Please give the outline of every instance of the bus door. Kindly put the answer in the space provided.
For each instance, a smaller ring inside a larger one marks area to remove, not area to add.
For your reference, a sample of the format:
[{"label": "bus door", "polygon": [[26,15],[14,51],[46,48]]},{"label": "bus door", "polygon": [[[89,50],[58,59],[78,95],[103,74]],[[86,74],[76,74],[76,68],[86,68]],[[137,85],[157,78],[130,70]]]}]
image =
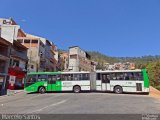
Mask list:
[{"label": "bus door", "polygon": [[48,83],[47,87],[48,91],[60,91],[61,89],[61,83],[59,75],[49,75],[48,78]]},{"label": "bus door", "polygon": [[102,89],[103,91],[107,91],[110,90],[110,80],[109,76],[110,78],[109,74],[101,74],[102,85]]}]

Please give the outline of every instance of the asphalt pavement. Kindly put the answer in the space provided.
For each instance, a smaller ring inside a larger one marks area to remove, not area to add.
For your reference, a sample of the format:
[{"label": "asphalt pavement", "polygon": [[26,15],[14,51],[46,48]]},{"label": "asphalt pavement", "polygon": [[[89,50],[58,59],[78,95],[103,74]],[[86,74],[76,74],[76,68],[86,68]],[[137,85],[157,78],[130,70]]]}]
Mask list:
[{"label": "asphalt pavement", "polygon": [[0,97],[0,113],[3,114],[13,114],[11,113],[18,114],[31,114],[35,113],[46,114],[135,114],[156,113],[160,113],[160,99],[157,99],[147,95],[127,94],[102,93],[77,93],[79,94],[73,93],[52,93],[40,94],[36,93],[32,94],[28,94],[23,92],[10,96],[5,96]]}]

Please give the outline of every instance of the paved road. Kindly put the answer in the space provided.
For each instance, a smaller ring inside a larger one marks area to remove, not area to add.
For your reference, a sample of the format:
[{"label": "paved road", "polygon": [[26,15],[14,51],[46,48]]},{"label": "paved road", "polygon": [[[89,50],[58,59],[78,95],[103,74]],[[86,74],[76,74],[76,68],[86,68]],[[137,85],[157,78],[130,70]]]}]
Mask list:
[{"label": "paved road", "polygon": [[18,93],[17,95],[11,96],[0,97],[0,113],[16,113],[16,114],[20,113],[24,114],[25,113],[33,113],[54,114],[97,114],[128,114],[130,113],[133,114],[140,113],[138,114],[149,113],[160,113],[160,100],[151,97],[146,95],[124,94],[119,95],[111,93],[82,93],[78,94],[72,93],[54,93],[38,94],[34,94]]}]

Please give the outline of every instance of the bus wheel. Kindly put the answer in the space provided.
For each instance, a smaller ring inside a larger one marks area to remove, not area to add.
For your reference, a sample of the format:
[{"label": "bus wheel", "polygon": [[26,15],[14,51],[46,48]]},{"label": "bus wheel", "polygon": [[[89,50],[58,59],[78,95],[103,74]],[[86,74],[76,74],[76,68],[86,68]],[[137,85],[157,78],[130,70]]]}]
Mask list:
[{"label": "bus wheel", "polygon": [[43,93],[47,92],[46,91],[44,87],[40,87],[39,89],[39,93],[43,94]]},{"label": "bus wheel", "polygon": [[74,94],[75,93],[79,93],[81,90],[80,86],[74,86],[73,89]]},{"label": "bus wheel", "polygon": [[124,91],[123,90],[121,86],[117,86],[114,88],[114,92],[118,94],[120,94]]}]

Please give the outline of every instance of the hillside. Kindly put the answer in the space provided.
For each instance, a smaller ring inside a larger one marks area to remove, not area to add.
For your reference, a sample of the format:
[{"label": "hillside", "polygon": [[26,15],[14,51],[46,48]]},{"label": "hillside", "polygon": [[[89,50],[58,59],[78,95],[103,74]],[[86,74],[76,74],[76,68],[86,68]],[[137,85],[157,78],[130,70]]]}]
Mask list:
[{"label": "hillside", "polygon": [[99,52],[91,51],[89,51],[87,52],[91,55],[91,59],[97,62],[103,63],[107,63],[105,62],[112,64],[116,62],[123,62],[121,63],[126,62],[133,62],[137,64],[146,64],[150,62],[154,62],[155,61],[160,60],[160,56],[159,55],[153,56],[149,55],[151,56],[134,57],[111,57],[106,55]]},{"label": "hillside", "polygon": [[87,51],[87,53],[91,55],[91,59],[94,61],[101,63],[107,63],[107,62],[111,64],[116,63],[114,62],[119,62],[119,59],[118,58],[110,57],[99,52],[91,51]]}]

